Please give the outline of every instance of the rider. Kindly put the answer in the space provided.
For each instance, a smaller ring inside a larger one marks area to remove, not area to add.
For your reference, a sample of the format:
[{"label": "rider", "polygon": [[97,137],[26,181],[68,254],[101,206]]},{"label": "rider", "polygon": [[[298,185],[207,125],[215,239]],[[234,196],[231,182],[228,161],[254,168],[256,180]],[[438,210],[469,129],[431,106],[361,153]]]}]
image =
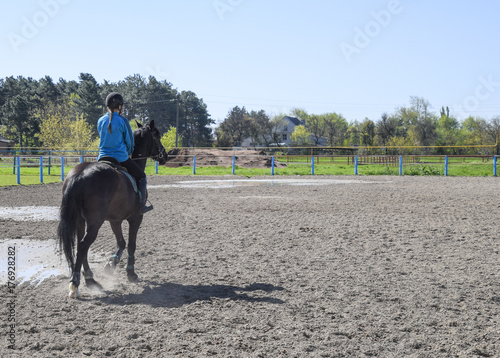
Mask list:
[{"label": "rider", "polygon": [[105,160],[118,163],[127,169],[128,173],[132,175],[137,181],[141,199],[140,202],[140,209],[141,213],[145,213],[153,209],[152,205],[146,207],[147,197],[147,181],[145,173],[136,162],[131,159],[134,146],[134,138],[132,130],[128,120],[120,115],[124,103],[122,95],[116,92],[111,92],[106,99],[106,106],[109,112],[98,120],[97,127],[100,139],[99,148],[98,161]]}]

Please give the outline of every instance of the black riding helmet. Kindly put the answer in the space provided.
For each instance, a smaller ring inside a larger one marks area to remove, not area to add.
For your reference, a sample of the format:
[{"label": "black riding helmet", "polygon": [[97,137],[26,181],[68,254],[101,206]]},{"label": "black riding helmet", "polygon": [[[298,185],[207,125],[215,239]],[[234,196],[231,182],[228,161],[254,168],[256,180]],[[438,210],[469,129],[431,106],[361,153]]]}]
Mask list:
[{"label": "black riding helmet", "polygon": [[111,92],[106,98],[106,106],[111,109],[118,109],[120,105],[124,105],[122,104],[124,103],[122,95],[116,92]]}]

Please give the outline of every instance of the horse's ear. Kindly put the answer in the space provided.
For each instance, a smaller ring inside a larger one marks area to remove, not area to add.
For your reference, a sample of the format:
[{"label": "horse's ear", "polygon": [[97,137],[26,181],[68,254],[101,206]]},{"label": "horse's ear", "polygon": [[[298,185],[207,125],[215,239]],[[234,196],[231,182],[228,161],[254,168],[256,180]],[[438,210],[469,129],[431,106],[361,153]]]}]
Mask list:
[{"label": "horse's ear", "polygon": [[142,128],[142,124],[136,120],[135,121],[136,123],[138,128]]},{"label": "horse's ear", "polygon": [[153,130],[155,126],[154,124],[154,120],[151,120],[149,124],[150,129]]}]

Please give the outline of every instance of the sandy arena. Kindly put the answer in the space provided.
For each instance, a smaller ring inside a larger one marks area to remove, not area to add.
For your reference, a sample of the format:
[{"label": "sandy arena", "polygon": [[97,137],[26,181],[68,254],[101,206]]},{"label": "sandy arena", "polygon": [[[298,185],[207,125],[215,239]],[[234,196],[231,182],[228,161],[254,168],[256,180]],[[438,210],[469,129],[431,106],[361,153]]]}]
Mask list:
[{"label": "sandy arena", "polygon": [[[0,294],[2,301],[0,356],[5,357],[426,357],[500,357],[500,277],[498,228],[500,216],[499,178],[483,178],[369,176],[261,177],[259,181],[250,181],[238,176],[212,177],[184,177],[150,176],[150,195],[156,210],[146,214],[137,240],[136,271],[141,281],[136,284],[128,283],[123,265],[110,278],[104,274],[104,264],[114,251],[115,241],[108,223],[103,226],[89,256],[96,280],[104,286],[105,293],[91,291],[81,282],[81,299],[67,299],[69,275],[63,272],[36,281],[27,279],[16,287],[14,295],[9,294],[4,281]],[[27,260],[23,242],[37,240],[54,242],[58,220],[16,220],[0,217],[2,272],[7,271],[7,244],[16,246],[16,260]],[[56,208],[60,205],[62,184],[0,188],[0,207],[44,206]],[[15,299],[15,350],[8,349],[7,334],[10,328],[6,306]],[[65,260],[51,250],[46,254],[51,269],[64,268]]]}]

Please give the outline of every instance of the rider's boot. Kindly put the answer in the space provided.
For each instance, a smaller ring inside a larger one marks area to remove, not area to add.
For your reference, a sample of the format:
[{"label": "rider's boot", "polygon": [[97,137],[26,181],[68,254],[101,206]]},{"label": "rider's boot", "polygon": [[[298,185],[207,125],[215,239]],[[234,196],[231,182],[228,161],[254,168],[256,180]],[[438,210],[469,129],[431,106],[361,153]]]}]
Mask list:
[{"label": "rider's boot", "polygon": [[140,209],[141,213],[145,213],[153,209],[153,205],[146,206],[148,196],[147,189],[147,180],[145,176],[144,178],[140,179],[138,183],[138,187],[140,194]]}]

